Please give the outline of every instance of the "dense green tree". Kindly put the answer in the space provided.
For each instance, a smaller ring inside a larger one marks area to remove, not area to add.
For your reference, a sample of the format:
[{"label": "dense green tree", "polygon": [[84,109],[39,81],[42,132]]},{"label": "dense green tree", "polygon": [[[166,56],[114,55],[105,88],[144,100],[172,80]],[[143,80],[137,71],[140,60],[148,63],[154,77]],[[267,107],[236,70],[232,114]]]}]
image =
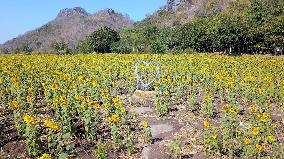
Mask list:
[{"label": "dense green tree", "polygon": [[127,54],[132,52],[132,49],[127,42],[121,40],[121,41],[116,42],[111,45],[111,48],[112,52],[116,53]]},{"label": "dense green tree", "polygon": [[77,46],[77,51],[81,53],[90,53],[94,52],[101,53],[108,53],[112,52],[111,47],[112,44],[120,40],[120,37],[118,33],[114,30],[110,28],[106,27],[103,27],[95,31],[89,36],[86,39],[79,43],[78,48]]}]

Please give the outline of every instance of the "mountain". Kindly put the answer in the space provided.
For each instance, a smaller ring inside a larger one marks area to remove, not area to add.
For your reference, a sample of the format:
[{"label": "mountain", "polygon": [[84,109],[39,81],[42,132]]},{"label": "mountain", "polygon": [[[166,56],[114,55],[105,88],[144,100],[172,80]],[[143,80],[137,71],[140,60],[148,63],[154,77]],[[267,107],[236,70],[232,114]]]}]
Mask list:
[{"label": "mountain", "polygon": [[149,24],[155,24],[159,26],[169,26],[186,23],[190,21],[195,17],[201,17],[212,16],[217,14],[226,9],[230,4],[232,2],[237,1],[235,0],[167,0],[167,4],[151,15],[146,18],[138,24],[136,25],[144,26],[142,25]]},{"label": "mountain", "polygon": [[94,31],[101,27],[105,26],[109,27],[113,29],[127,28],[132,26],[134,22],[126,15],[117,12],[111,9],[107,9],[99,11],[93,14],[87,13],[84,9],[79,7],[75,7],[70,9],[68,8],[61,10],[55,19],[40,27],[34,30],[28,32],[13,39],[8,41],[2,45],[0,45],[0,50],[5,50],[10,52],[14,49],[24,46],[31,48],[40,52],[48,52],[51,48],[51,43],[57,40],[63,40],[67,43],[70,48],[74,48],[78,43],[79,41],[83,39]]}]

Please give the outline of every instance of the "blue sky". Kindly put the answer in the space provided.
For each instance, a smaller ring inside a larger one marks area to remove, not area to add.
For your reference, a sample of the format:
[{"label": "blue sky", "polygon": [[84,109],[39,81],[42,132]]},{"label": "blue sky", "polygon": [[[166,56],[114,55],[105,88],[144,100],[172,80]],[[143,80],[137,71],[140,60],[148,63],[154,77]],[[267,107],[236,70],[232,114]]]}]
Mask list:
[{"label": "blue sky", "polygon": [[167,0],[1,0],[0,11],[0,18],[1,22],[0,27],[0,44],[17,36],[23,34],[27,31],[37,28],[51,20],[55,18],[58,13],[61,9],[66,8],[81,7],[85,9],[90,13],[93,13],[99,10],[107,8],[111,8],[117,11],[128,14],[130,18],[137,21],[141,20],[148,14],[152,13],[156,10],[165,5]]}]

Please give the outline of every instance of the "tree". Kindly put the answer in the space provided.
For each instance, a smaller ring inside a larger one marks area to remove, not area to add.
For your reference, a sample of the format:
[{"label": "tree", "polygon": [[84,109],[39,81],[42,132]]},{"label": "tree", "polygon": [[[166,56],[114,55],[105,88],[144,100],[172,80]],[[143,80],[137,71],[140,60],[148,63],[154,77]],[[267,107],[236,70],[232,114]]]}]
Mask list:
[{"label": "tree", "polygon": [[67,54],[71,52],[71,49],[68,48],[68,44],[66,43],[64,39],[60,38],[61,39],[55,40],[53,41],[51,45],[52,48],[59,54]]},{"label": "tree", "polygon": [[132,51],[131,47],[129,47],[129,46],[125,41],[119,40],[121,41],[116,42],[111,45],[111,48],[112,52],[116,53],[125,54],[131,53]]},{"label": "tree", "polygon": [[112,52],[111,47],[112,44],[120,40],[120,37],[118,33],[114,30],[110,28],[106,27],[103,27],[98,30],[95,31],[83,41],[78,45],[78,51],[82,53],[89,53],[93,52],[104,53],[108,53]]},{"label": "tree", "polygon": [[281,16],[279,16],[275,17],[268,22],[264,25],[264,35],[266,43],[269,47],[271,52],[274,48],[275,47],[283,47],[284,45],[284,15]]},{"label": "tree", "polygon": [[13,52],[16,53],[28,53],[28,54],[32,52],[33,50],[28,44],[25,44],[21,45],[21,46],[14,49]]}]

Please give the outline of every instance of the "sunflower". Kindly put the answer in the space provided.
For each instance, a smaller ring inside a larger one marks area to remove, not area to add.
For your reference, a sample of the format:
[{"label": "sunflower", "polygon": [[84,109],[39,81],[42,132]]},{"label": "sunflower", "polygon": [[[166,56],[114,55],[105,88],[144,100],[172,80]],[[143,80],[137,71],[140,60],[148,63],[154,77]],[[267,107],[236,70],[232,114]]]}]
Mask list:
[{"label": "sunflower", "polygon": [[245,138],[244,141],[245,144],[248,145],[252,142],[251,141],[249,138]]},{"label": "sunflower", "polygon": [[120,110],[123,114],[124,113],[126,112],[126,109],[123,107],[121,107]]},{"label": "sunflower", "polygon": [[37,119],[34,117],[30,115],[27,115],[27,114],[23,116],[23,120],[28,124],[36,124],[37,123]]},{"label": "sunflower", "polygon": [[49,154],[44,153],[44,155],[43,153],[41,157],[38,158],[41,159],[52,159],[51,155]]},{"label": "sunflower", "polygon": [[12,107],[17,109],[20,108],[20,103],[17,101],[13,101],[8,104],[8,105]]},{"label": "sunflower", "polygon": [[30,94],[34,94],[35,92],[34,88],[30,87],[29,89],[28,87],[28,91]]},{"label": "sunflower", "polygon": [[258,135],[259,133],[259,129],[260,128],[257,127],[253,128],[252,132],[254,135]]},{"label": "sunflower", "polygon": [[119,115],[115,114],[111,116],[111,120],[114,122],[119,122],[120,120],[120,119]]},{"label": "sunflower", "polygon": [[27,103],[32,103],[32,97],[31,96],[27,96],[26,99]]},{"label": "sunflower", "polygon": [[249,110],[250,112],[251,113],[256,113],[257,111],[257,110],[256,106],[252,106],[252,108],[251,106]]},{"label": "sunflower", "polygon": [[222,108],[222,110],[227,111],[229,110],[229,105],[223,105]]},{"label": "sunflower", "polygon": [[271,135],[269,135],[268,138],[271,142],[275,142],[277,140],[275,136]]},{"label": "sunflower", "polygon": [[143,121],[142,123],[143,127],[148,127],[148,125],[149,125],[147,121]]},{"label": "sunflower", "polygon": [[218,138],[217,137],[217,134],[215,133],[213,133],[211,137],[214,139]]},{"label": "sunflower", "polygon": [[232,107],[228,110],[232,113],[236,112],[234,111],[236,110]]},{"label": "sunflower", "polygon": [[257,147],[258,151],[261,151],[262,149],[262,145],[258,144],[256,144],[256,149]]},{"label": "sunflower", "polygon": [[266,91],[265,90],[264,88],[259,88],[259,90],[258,90],[260,94],[262,94]]},{"label": "sunflower", "polygon": [[52,121],[48,120],[45,120],[44,123],[45,126],[53,130],[60,130],[60,128],[57,124]]},{"label": "sunflower", "polygon": [[209,120],[205,120],[203,123],[206,128],[209,128],[210,126],[209,122],[207,121]]}]

